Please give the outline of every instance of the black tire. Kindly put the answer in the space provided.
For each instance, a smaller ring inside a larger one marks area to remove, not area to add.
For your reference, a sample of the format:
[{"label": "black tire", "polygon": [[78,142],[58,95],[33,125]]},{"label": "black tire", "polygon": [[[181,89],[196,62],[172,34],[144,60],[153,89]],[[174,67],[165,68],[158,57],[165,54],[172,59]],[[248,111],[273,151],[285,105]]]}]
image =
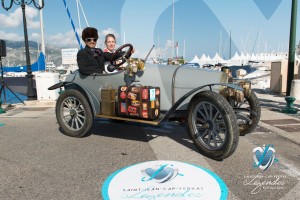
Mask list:
[{"label": "black tire", "polygon": [[204,155],[210,158],[217,160],[222,160],[230,156],[235,150],[238,144],[239,136],[237,121],[235,114],[232,108],[225,98],[218,94],[214,92],[208,91],[204,91],[197,94],[191,99],[188,109],[188,124],[189,134],[199,151]]},{"label": "black tire", "polygon": [[93,115],[89,104],[87,100],[83,94],[77,90],[71,89],[63,92],[59,97],[56,103],[56,117],[61,129],[63,134],[73,137],[82,137],[88,134],[93,125]]},{"label": "black tire", "polygon": [[[256,127],[260,119],[261,115],[261,109],[260,105],[259,100],[256,95],[253,91],[251,91],[249,96],[245,98],[243,102],[239,103],[238,103],[233,100],[230,102],[233,107],[250,109],[251,110],[255,112],[257,114],[254,114],[248,111],[241,111],[235,110],[239,128],[240,134],[240,136],[244,136],[249,133],[253,131]],[[247,118],[251,120],[251,124],[249,120],[246,120]]]}]

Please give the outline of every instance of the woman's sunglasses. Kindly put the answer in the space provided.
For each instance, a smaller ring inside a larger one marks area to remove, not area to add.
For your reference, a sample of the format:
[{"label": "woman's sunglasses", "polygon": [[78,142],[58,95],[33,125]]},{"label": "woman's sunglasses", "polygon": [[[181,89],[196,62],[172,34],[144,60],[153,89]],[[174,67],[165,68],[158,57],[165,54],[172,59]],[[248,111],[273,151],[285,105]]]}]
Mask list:
[{"label": "woman's sunglasses", "polygon": [[88,42],[92,42],[90,41],[96,42],[97,40],[97,38],[85,38],[87,39],[84,41]]}]

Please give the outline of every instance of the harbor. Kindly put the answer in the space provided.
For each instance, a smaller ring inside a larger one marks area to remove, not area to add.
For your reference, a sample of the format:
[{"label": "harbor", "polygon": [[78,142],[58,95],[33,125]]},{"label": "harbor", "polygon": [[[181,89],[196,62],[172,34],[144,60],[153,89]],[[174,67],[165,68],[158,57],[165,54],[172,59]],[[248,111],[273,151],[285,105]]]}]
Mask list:
[{"label": "harbor", "polygon": [[300,45],[297,29],[297,0],[268,2],[255,0],[235,1],[180,0],[152,1],[97,1],[90,4],[80,0],[61,0],[59,4],[42,0],[2,0],[0,19],[0,138],[0,199],[92,199],[115,200],[127,199],[170,200],[176,199],[201,200],[244,200],[253,199],[300,200]]}]

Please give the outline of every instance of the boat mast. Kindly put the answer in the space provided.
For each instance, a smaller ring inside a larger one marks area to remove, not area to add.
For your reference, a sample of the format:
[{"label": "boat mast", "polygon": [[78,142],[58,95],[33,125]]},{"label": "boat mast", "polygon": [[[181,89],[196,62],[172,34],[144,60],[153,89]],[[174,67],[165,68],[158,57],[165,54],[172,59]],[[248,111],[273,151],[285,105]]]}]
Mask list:
[{"label": "boat mast", "polygon": [[224,53],[222,52],[221,51],[222,36],[222,31],[220,28],[219,35],[219,50],[218,51],[219,55],[220,55],[224,56],[222,54]]},{"label": "boat mast", "polygon": [[[78,21],[79,32],[82,32],[81,19],[81,15],[82,13],[83,18],[84,18],[86,26],[89,27],[89,24],[87,19],[83,8],[80,0],[76,0],[77,15]],[[80,12],[81,9],[81,13]]]},{"label": "boat mast", "polygon": [[172,8],[173,6],[172,10],[173,8],[172,13],[172,54],[171,55],[173,59],[174,57],[175,48],[174,33],[174,11],[175,13],[174,4],[174,0],[173,1],[173,3]]},{"label": "boat mast", "polygon": [[257,37],[256,37],[253,48],[252,49],[252,50],[250,57],[250,61],[253,53],[254,54],[255,47],[260,34],[260,31],[258,31]]},{"label": "boat mast", "polygon": [[185,61],[185,40],[184,38],[183,47],[183,58]]},{"label": "boat mast", "polygon": [[175,47],[176,47],[176,58],[179,58],[179,44],[177,40]]},{"label": "boat mast", "polygon": [[123,44],[127,43],[126,42],[126,38],[125,40],[126,36],[125,38],[125,33],[124,31],[123,38]]},{"label": "boat mast", "polygon": [[81,32],[81,22],[79,10],[79,0],[76,0],[77,12],[78,22],[79,28],[79,32]]},{"label": "boat mast", "polygon": [[160,45],[160,39],[158,34],[158,62],[161,63],[162,57]]},{"label": "boat mast", "polygon": [[66,0],[63,0],[63,2],[65,6],[65,8],[67,13],[72,26],[76,39],[79,45],[80,49],[83,49],[83,47],[81,43],[81,41],[79,37],[78,33],[76,29],[72,19],[71,16],[70,12],[66,3]]},{"label": "boat mast", "polygon": [[89,27],[90,26],[87,19],[83,8],[80,0],[77,1],[79,1],[79,5],[80,7],[84,18],[87,26]]},{"label": "boat mast", "polygon": [[260,45],[261,39],[260,41],[261,35],[260,37],[261,34],[259,30],[258,39],[257,52],[258,55],[260,52]]},{"label": "boat mast", "polygon": [[[45,47],[44,36],[44,32],[43,17],[43,13],[42,9],[39,10],[40,16],[40,23],[41,39],[41,50],[44,55],[45,55]],[[42,5],[42,0],[39,0],[39,5]]]},{"label": "boat mast", "polygon": [[229,46],[229,59],[231,59],[231,41],[232,43],[231,38],[231,31],[230,29],[230,34],[229,39],[230,37]]}]

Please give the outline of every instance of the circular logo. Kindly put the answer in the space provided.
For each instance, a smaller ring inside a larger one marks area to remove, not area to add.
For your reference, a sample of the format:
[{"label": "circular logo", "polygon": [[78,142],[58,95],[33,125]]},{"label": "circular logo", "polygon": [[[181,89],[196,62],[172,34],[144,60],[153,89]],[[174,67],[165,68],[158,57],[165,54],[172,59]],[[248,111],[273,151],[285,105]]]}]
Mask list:
[{"label": "circular logo", "polygon": [[121,92],[120,95],[121,99],[125,99],[126,97],[126,93],[125,92]]},{"label": "circular logo", "polygon": [[139,199],[156,199],[154,200],[166,199],[170,200],[175,199],[184,199],[197,200],[206,199],[213,200],[226,199],[228,195],[228,190],[226,185],[221,178],[214,173],[206,169],[196,165],[175,161],[165,161],[151,161],[137,164],[120,169],[109,176],[105,181],[102,188],[102,196],[104,200]]},{"label": "circular logo", "polygon": [[120,91],[121,90],[122,91],[126,91],[127,89],[127,87],[121,87]]}]

